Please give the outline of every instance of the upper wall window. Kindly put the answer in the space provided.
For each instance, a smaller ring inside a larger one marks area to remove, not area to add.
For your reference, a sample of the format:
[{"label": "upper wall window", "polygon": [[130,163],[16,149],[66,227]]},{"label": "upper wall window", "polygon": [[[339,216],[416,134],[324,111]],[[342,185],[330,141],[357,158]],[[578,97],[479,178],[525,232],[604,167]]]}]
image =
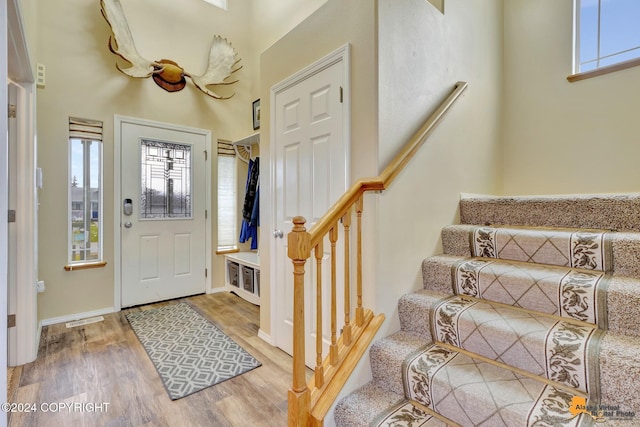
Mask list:
[{"label": "upper wall window", "polygon": [[69,265],[102,262],[102,232],[103,228],[102,201],[102,122],[91,120],[75,118],[69,118],[69,205]]},{"label": "upper wall window", "polygon": [[211,4],[224,10],[227,10],[227,0],[203,0]]},{"label": "upper wall window", "polygon": [[636,0],[575,0],[575,46],[574,73],[582,73],[632,60],[640,57],[640,32],[637,25],[640,21],[640,1]]}]

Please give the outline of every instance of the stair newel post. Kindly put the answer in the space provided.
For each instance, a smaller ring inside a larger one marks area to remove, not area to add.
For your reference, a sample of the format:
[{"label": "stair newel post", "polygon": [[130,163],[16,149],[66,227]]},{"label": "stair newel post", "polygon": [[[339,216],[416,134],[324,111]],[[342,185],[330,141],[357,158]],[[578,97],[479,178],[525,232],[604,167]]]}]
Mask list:
[{"label": "stair newel post", "polygon": [[322,329],[322,268],[323,246],[323,239],[315,246],[316,270],[316,351],[315,383],[318,388],[322,387],[324,383],[324,373],[322,353],[322,336],[323,338]]},{"label": "stair newel post", "polygon": [[351,295],[350,276],[350,237],[351,215],[351,210],[350,207],[342,218],[342,221],[344,229],[344,303],[344,313],[343,342],[345,346],[351,345],[352,337],[351,331],[350,316]]},{"label": "stair newel post", "polygon": [[355,207],[357,222],[357,228],[356,235],[357,233],[356,264],[356,294],[357,300],[356,313],[356,322],[357,326],[362,326],[364,322],[364,310],[362,304],[362,223],[363,201],[363,194],[360,194],[359,198],[357,199]]},{"label": "stair newel post", "polygon": [[305,336],[304,313],[304,266],[307,260],[311,256],[310,247],[310,235],[304,226],[306,219],[299,216],[293,218],[293,229],[288,235],[288,255],[293,264],[294,285],[293,336],[293,373],[292,388],[288,394],[288,426],[305,426],[309,423],[310,409],[310,392],[306,385],[305,370]]},{"label": "stair newel post", "polygon": [[337,293],[336,262],[337,255],[336,252],[336,243],[338,239],[338,229],[336,223],[329,233],[329,238],[331,246],[331,334],[330,357],[330,361],[333,366],[337,365],[339,361],[339,358],[337,342]]}]

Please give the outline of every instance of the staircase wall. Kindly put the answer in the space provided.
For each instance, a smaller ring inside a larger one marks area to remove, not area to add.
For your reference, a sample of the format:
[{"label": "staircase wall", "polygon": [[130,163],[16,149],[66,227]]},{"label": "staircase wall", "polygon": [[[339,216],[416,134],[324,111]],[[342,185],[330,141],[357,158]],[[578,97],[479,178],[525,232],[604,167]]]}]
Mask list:
[{"label": "staircase wall", "polygon": [[502,0],[488,0],[470,2],[463,0],[446,0],[444,14],[424,0],[378,0],[379,135],[378,164],[381,170],[449,92],[458,80],[468,81],[469,87],[411,162],[389,189],[377,198],[377,247],[375,311],[385,313],[387,317],[381,335],[399,329],[396,302],[401,295],[421,287],[420,263],[424,256],[441,252],[440,229],[446,225],[458,222],[459,194],[465,190],[500,194],[501,158],[500,132],[502,63]]},{"label": "staircase wall", "polygon": [[637,143],[640,124],[635,115],[640,108],[640,99],[629,91],[637,90],[640,73],[640,66],[573,83],[567,82],[566,77],[571,74],[573,1],[539,0],[506,0],[504,4],[504,156],[504,194],[554,194],[634,192],[639,190],[640,172],[636,160],[640,155],[640,147]]}]

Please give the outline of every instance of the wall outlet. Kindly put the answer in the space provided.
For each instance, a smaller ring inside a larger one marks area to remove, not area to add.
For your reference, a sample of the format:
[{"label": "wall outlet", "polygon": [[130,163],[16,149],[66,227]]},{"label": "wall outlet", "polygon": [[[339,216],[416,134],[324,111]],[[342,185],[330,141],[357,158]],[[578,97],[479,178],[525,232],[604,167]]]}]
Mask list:
[{"label": "wall outlet", "polygon": [[44,292],[45,290],[45,282],[43,281],[38,281],[36,285],[37,292],[40,293]]}]

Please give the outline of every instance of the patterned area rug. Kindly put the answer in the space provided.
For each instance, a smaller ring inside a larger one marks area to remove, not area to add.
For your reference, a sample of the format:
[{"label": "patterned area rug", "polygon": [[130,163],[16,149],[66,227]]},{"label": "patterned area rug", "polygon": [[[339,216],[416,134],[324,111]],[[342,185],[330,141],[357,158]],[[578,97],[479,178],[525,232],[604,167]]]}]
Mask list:
[{"label": "patterned area rug", "polygon": [[210,322],[185,303],[178,303],[156,309],[131,313],[126,316],[133,329],[155,366],[172,400],[181,398],[261,366],[257,360]]}]

